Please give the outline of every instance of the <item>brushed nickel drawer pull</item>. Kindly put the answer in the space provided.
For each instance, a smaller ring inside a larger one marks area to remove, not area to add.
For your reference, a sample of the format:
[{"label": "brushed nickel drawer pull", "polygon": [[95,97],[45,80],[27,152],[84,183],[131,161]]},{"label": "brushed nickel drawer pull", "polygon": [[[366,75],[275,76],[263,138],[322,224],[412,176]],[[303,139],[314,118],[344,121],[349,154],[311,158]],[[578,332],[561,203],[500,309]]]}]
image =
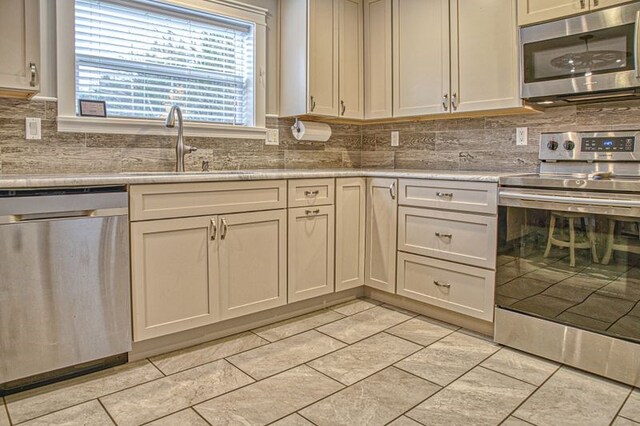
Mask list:
[{"label": "brushed nickel drawer pull", "polygon": [[32,63],[29,64],[30,76],[31,76],[30,80],[30,84],[31,88],[36,86],[38,70],[36,64],[32,62]]},{"label": "brushed nickel drawer pull", "polygon": [[443,288],[447,288],[448,290],[451,286],[452,285],[448,283],[444,283],[437,280],[434,280],[433,283],[437,286]]},{"label": "brushed nickel drawer pull", "polygon": [[450,239],[452,238],[452,234],[450,233],[445,233],[435,232],[435,234],[437,237]]},{"label": "brushed nickel drawer pull", "polygon": [[314,197],[318,195],[319,194],[319,190],[315,190],[313,191],[306,191],[304,192],[305,196],[310,197]]},{"label": "brushed nickel drawer pull", "polygon": [[586,7],[586,0],[580,0],[581,9],[585,9]]},{"label": "brushed nickel drawer pull", "polygon": [[449,192],[436,192],[436,196],[442,198],[452,198],[454,194]]},{"label": "brushed nickel drawer pull", "polygon": [[319,214],[320,212],[319,208],[314,210],[305,210],[305,214],[308,216],[314,216]]},{"label": "brushed nickel drawer pull", "polygon": [[394,200],[395,200],[396,196],[396,183],[397,182],[393,181],[389,188],[390,192],[391,199]]}]

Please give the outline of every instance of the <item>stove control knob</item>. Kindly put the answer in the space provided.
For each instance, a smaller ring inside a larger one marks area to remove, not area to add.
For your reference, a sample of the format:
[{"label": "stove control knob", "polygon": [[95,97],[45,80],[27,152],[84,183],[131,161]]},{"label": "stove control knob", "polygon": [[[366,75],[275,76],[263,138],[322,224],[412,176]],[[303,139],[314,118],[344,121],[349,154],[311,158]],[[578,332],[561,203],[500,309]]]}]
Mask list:
[{"label": "stove control knob", "polygon": [[559,145],[557,141],[553,140],[552,140],[547,143],[547,148],[552,151],[554,151],[558,149]]},{"label": "stove control knob", "polygon": [[574,149],[575,148],[575,144],[573,141],[569,140],[566,140],[563,145],[566,150],[570,151]]}]

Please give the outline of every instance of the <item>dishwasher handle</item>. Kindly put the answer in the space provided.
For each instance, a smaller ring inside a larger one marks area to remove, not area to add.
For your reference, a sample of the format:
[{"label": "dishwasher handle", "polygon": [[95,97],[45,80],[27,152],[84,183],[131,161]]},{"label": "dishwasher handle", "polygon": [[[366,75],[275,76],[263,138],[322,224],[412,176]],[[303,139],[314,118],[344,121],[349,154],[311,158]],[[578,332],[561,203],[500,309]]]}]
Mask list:
[{"label": "dishwasher handle", "polygon": [[128,215],[128,209],[124,208],[114,208],[110,209],[77,210],[71,211],[62,211],[35,213],[0,216],[0,224],[37,222],[57,220],[64,220],[81,219],[114,216],[124,216]]}]

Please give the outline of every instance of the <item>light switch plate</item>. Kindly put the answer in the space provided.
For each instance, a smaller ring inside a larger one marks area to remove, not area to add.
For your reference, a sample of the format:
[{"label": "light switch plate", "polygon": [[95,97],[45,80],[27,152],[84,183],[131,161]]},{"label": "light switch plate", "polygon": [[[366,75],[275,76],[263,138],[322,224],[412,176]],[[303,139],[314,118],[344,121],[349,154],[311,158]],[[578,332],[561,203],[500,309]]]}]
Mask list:
[{"label": "light switch plate", "polygon": [[391,146],[394,147],[398,147],[399,145],[399,132],[397,131],[392,131],[391,134]]},{"label": "light switch plate", "polygon": [[279,145],[279,129],[267,129],[265,144],[266,145],[272,145],[276,146]]},{"label": "light switch plate", "polygon": [[516,145],[520,146],[524,146],[528,144],[528,128],[526,127],[520,127],[516,129]]},{"label": "light switch plate", "polygon": [[41,140],[41,118],[25,118],[25,138],[28,140]]}]

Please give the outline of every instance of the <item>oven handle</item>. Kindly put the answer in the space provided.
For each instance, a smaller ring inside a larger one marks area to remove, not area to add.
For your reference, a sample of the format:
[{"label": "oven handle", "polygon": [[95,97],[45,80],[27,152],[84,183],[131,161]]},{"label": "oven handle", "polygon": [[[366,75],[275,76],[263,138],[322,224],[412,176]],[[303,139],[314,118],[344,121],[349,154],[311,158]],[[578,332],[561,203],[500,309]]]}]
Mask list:
[{"label": "oven handle", "polygon": [[632,200],[601,199],[591,198],[573,197],[550,195],[534,194],[530,194],[518,192],[504,191],[500,191],[499,196],[502,198],[523,200],[554,202],[570,204],[602,206],[619,207],[640,207],[640,201]]},{"label": "oven handle", "polygon": [[636,12],[636,21],[634,37],[633,58],[635,63],[636,71],[636,78],[640,78],[640,52],[637,50],[640,49],[640,40],[637,39],[640,37],[640,10]]}]

